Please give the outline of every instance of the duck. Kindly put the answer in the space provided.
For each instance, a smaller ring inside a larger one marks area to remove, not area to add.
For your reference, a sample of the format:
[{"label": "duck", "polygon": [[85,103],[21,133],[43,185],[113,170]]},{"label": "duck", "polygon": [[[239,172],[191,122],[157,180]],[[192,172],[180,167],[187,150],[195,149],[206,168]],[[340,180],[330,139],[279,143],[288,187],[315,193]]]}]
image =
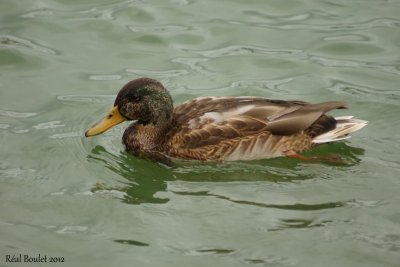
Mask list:
[{"label": "duck", "polygon": [[85,133],[86,137],[96,136],[125,121],[131,121],[130,125],[124,131],[122,140],[127,152],[136,156],[156,160],[169,159],[196,161],[222,161],[255,160],[279,157],[293,157],[304,158],[299,153],[309,150],[320,144],[340,141],[349,138],[351,133],[355,132],[367,125],[367,121],[348,116],[334,117],[325,113],[337,109],[347,109],[347,103],[340,101],[331,101],[314,104],[297,100],[277,100],[254,96],[209,96],[192,99],[174,107],[172,97],[166,88],[157,80],[143,77],[131,81],[124,85],[117,95],[112,107],[102,120],[90,127]]}]

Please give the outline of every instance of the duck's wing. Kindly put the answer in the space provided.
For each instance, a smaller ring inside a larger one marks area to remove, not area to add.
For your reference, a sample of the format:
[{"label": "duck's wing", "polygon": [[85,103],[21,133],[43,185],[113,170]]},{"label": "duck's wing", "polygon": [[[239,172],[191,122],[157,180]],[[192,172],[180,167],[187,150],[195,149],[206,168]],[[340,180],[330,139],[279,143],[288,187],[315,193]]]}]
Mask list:
[{"label": "duck's wing", "polygon": [[212,145],[216,145],[221,142],[241,137],[246,137],[263,133],[267,133],[275,135],[284,136],[292,135],[300,132],[308,128],[314,123],[326,112],[333,109],[346,107],[345,102],[328,102],[317,104],[311,104],[301,101],[292,101],[272,100],[256,97],[206,97],[192,100],[176,107],[174,111],[174,120],[172,129],[169,135],[170,144],[174,146],[189,149]]}]

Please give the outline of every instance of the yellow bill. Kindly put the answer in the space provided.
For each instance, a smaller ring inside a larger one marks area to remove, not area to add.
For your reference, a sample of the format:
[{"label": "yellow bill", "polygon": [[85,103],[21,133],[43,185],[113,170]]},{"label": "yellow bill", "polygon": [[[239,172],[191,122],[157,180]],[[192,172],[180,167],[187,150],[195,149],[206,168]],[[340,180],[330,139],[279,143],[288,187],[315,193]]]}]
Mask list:
[{"label": "yellow bill", "polygon": [[114,106],[111,110],[101,121],[94,125],[88,130],[85,132],[85,136],[88,137],[97,135],[101,134],[116,125],[126,120],[126,118],[122,116],[118,110],[117,106]]}]

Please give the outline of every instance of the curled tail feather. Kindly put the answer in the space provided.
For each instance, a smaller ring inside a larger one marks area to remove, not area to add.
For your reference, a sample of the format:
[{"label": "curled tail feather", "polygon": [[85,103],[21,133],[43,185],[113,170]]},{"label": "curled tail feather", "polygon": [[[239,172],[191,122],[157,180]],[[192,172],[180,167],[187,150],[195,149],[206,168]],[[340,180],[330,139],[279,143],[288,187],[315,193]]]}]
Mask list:
[{"label": "curled tail feather", "polygon": [[314,138],[312,142],[315,143],[325,143],[343,140],[350,138],[350,134],[359,130],[365,126],[366,126],[368,122],[364,120],[354,119],[353,120],[353,116],[345,116],[341,117],[334,117],[337,122],[335,129],[334,129],[323,134],[319,135]]}]

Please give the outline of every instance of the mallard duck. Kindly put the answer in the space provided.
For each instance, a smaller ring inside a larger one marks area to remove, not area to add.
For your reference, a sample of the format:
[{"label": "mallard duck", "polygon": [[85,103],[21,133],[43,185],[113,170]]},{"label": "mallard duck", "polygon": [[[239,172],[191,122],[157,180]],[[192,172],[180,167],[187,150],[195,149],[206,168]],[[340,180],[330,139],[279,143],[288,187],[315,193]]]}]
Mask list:
[{"label": "mallard duck", "polygon": [[124,132],[122,139],[127,151],[138,156],[158,159],[163,156],[172,159],[211,161],[222,161],[251,160],[267,158],[298,155],[297,153],[310,149],[318,144],[342,140],[349,138],[349,134],[362,128],[366,125],[367,121],[355,119],[351,116],[335,117],[325,114],[334,109],[346,109],[346,102],[334,101],[315,104],[299,101],[272,100],[261,97],[244,96],[240,97],[201,97],[190,100],[174,108],[172,99],[169,93],[160,82],[149,78],[140,78],[128,82],[119,92],[111,109],[101,121],[93,126],[85,133],[86,137],[97,135],[124,121],[133,121]]}]

